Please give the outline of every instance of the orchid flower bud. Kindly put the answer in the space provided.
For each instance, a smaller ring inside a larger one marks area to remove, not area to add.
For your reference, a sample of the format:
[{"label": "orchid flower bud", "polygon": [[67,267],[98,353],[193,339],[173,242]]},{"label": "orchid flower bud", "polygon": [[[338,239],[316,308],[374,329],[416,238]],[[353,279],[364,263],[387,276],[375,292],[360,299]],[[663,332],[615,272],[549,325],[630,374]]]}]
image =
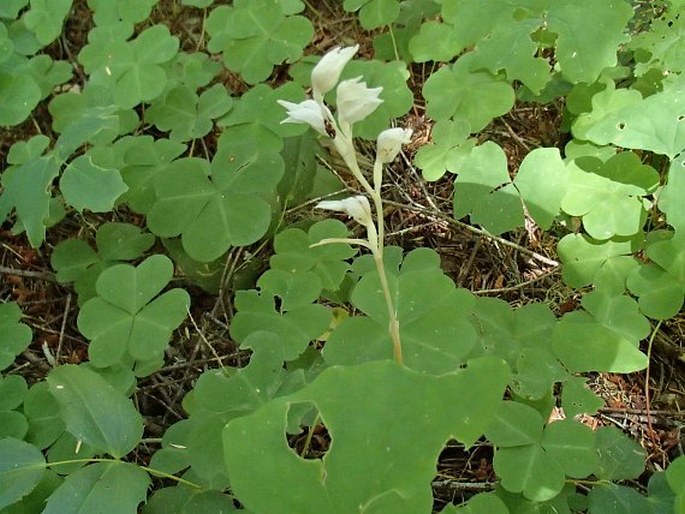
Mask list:
[{"label": "orchid flower bud", "polygon": [[[327,110],[326,106],[322,106],[312,99],[308,99],[298,104],[282,100],[276,100],[280,105],[287,109],[288,117],[280,123],[303,123],[309,125],[322,135],[327,136],[326,125],[323,108]],[[332,117],[329,112],[325,113]]]},{"label": "orchid flower bud", "polygon": [[343,48],[337,47],[331,50],[320,59],[313,69],[311,75],[311,80],[314,100],[321,102],[324,95],[333,89],[338,82],[343,69],[356,53],[360,45],[354,45],[356,46]]},{"label": "orchid flower bud", "polygon": [[393,128],[382,131],[377,138],[377,160],[383,163],[391,163],[399,153],[403,144],[408,144],[411,140],[411,136],[413,132],[411,129]]},{"label": "orchid flower bud", "polygon": [[337,115],[340,126],[350,126],[356,122],[363,120],[375,110],[383,101],[379,96],[382,91],[382,87],[374,88],[369,88],[365,82],[360,82],[363,77],[358,77],[353,79],[342,81],[337,88]]},{"label": "orchid flower bud", "polygon": [[367,227],[373,223],[370,205],[368,199],[364,196],[359,195],[341,200],[331,200],[319,202],[314,208],[340,212],[344,213],[351,217],[360,224]]}]

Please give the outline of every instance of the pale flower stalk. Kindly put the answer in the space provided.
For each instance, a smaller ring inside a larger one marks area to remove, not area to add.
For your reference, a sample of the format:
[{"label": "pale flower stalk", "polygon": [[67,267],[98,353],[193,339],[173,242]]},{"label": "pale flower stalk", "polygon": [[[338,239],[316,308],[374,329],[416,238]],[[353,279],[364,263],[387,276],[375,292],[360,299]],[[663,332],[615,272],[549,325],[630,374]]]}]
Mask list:
[{"label": "pale flower stalk", "polygon": [[[367,229],[366,239],[336,238],[323,239],[312,246],[336,243],[358,244],[371,251],[377,270],[382,291],[388,311],[388,330],[392,340],[394,359],[402,366],[403,361],[398,319],[383,260],[384,238],[383,205],[381,194],[383,165],[393,161],[401,150],[402,145],[409,143],[412,133],[411,129],[391,128],[378,135],[376,156],[373,172],[373,188],[361,171],[354,146],[352,130],[354,123],[361,121],[374,112],[383,101],[380,97],[381,87],[371,88],[359,77],[338,83],[344,67],[358,51],[358,44],[353,47],[335,48],[323,56],[311,73],[312,97],[297,104],[283,100],[277,102],[287,110],[287,118],[280,123],[301,123],[309,125],[320,134],[331,138],[336,149],[352,173],[372,200],[374,207],[373,212],[366,196],[360,195],[340,200],[330,200],[319,202],[315,208],[345,213]],[[337,83],[336,118],[324,103],[324,95],[335,88]],[[375,221],[372,212],[376,215]]]}]

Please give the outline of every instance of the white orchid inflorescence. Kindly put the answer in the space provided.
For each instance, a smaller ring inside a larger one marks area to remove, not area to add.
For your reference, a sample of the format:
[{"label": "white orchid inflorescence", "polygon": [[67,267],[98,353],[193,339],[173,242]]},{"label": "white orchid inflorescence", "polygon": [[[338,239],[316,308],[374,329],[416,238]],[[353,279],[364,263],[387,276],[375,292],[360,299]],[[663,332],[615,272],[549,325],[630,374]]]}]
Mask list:
[{"label": "white orchid inflorescence", "polygon": [[[380,98],[382,87],[371,88],[359,77],[339,82],[343,69],[356,53],[359,46],[341,48],[337,47],[325,54],[313,69],[311,76],[312,97],[299,103],[282,100],[277,102],[287,110],[287,116],[281,123],[301,123],[309,125],[320,134],[331,138],[335,148],[359,183],[373,201],[376,218],[375,223],[369,200],[366,196],[359,195],[339,200],[320,201],[315,208],[345,213],[366,229],[366,239],[334,238],[324,239],[311,246],[338,243],[356,244],[371,249],[378,273],[389,316],[389,331],[393,344],[393,351],[396,361],[401,364],[402,358],[398,320],[383,261],[383,240],[384,228],[381,189],[384,164],[390,163],[397,157],[403,145],[409,143],[412,133],[411,129],[393,128],[382,131],[378,136],[375,162],[373,168],[373,187],[360,170],[352,137],[353,125],[373,113],[384,100]],[[324,96],[336,87],[336,117],[324,102]]]}]

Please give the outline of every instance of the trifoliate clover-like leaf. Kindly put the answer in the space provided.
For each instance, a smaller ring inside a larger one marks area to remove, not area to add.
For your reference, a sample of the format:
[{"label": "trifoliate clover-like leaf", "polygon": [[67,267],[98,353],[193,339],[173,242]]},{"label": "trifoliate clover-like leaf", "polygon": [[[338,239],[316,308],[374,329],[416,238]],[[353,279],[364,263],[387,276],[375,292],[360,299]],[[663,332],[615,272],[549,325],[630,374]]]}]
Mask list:
[{"label": "trifoliate clover-like leaf", "polygon": [[[237,341],[245,345],[250,334],[259,330],[266,330],[279,335],[279,343],[282,347],[281,352],[285,360],[293,360],[299,357],[306,349],[310,342],[322,335],[330,327],[332,316],[331,311],[323,305],[303,302],[303,297],[312,296],[306,283],[298,282],[300,288],[299,295],[295,291],[289,296],[285,294],[286,300],[294,307],[290,309],[276,309],[274,294],[268,289],[260,293],[254,290],[240,291],[236,294],[235,305],[238,312],[234,316],[231,326],[231,336]],[[267,277],[267,287],[275,284],[270,284]]]},{"label": "trifoliate clover-like leaf", "polygon": [[456,120],[443,120],[436,123],[432,130],[432,143],[421,146],[416,153],[414,159],[414,164],[422,170],[422,174],[425,179],[430,181],[439,180],[447,171],[457,173],[477,142],[473,139],[468,139],[471,131],[468,123],[460,118]]},{"label": "trifoliate clover-like leaf", "polygon": [[[389,273],[388,281],[398,319],[405,365],[412,369],[437,374],[458,368],[475,343],[475,331],[469,321],[468,315],[472,310],[474,299],[466,290],[456,288],[454,284],[439,268],[439,257],[430,249],[417,249],[407,255],[400,269]],[[392,354],[392,345],[388,331],[388,313],[377,271],[372,271],[363,276],[352,292],[352,303],[368,317],[353,316],[343,321],[333,332],[329,338],[323,356],[329,364],[355,364],[371,360],[390,358]],[[367,330],[372,336],[364,336]]]},{"label": "trifoliate clover-like leaf", "polygon": [[41,99],[41,91],[38,85],[30,76],[23,74],[10,74],[3,71],[0,75],[0,126],[10,126],[17,125],[27,118]]},{"label": "trifoliate clover-like leaf", "polygon": [[641,249],[644,238],[640,235],[630,238],[615,238],[604,241],[598,241],[582,234],[568,234],[560,240],[556,249],[563,264],[562,277],[569,286],[578,288],[592,283],[595,275],[606,262],[613,258],[633,254]]},{"label": "trifoliate clover-like leaf", "polygon": [[133,225],[122,223],[108,223],[99,227],[96,236],[97,253],[86,241],[75,239],[69,239],[56,245],[51,257],[51,265],[55,269],[57,280],[62,283],[74,282],[74,287],[79,296],[78,301],[80,305],[96,295],[95,285],[98,277],[103,270],[124,261],[137,259],[155,243],[155,237],[151,234],[141,232],[140,228]]},{"label": "trifoliate clover-like leaf", "polygon": [[682,193],[685,189],[685,155],[681,155],[672,161],[668,173],[668,181],[662,190],[658,201],[658,205],[661,211],[665,213],[669,224],[677,230],[681,232],[685,231],[685,202],[682,201]]},{"label": "trifoliate clover-like leaf", "polygon": [[448,62],[460,52],[460,45],[457,34],[452,25],[431,20],[421,24],[419,32],[409,40],[409,50],[415,62],[437,61],[438,62]]},{"label": "trifoliate clover-like leaf", "polygon": [[240,73],[247,83],[254,84],[263,81],[271,74],[274,66],[286,62],[294,62],[302,56],[303,49],[309,42],[313,34],[313,26],[306,17],[284,12],[281,0],[243,0],[234,2],[233,6],[220,6],[214,9],[207,19],[206,28],[210,38],[208,48],[211,53],[222,53],[224,63],[230,70]]},{"label": "trifoliate clover-like leaf", "polygon": [[117,141],[114,146],[122,145],[123,160],[121,171],[122,177],[129,189],[120,199],[125,202],[135,211],[145,214],[151,209],[156,199],[154,185],[159,174],[164,172],[166,165],[182,154],[187,149],[186,145],[161,138],[154,139],[150,136],[135,136]]},{"label": "trifoliate clover-like leaf", "polygon": [[35,33],[37,39],[44,47],[59,37],[62,31],[62,26],[65,19],[69,13],[72,6],[72,0],[31,0],[30,5],[31,8],[23,15],[22,19],[27,28]]},{"label": "trifoliate clover-like leaf", "polygon": [[46,469],[44,456],[38,448],[22,440],[16,438],[6,437],[0,440],[0,496],[0,508],[3,509],[17,502],[27,495],[36,487],[43,477]]},{"label": "trifoliate clover-like leaf", "polygon": [[177,87],[169,91],[164,97],[153,104],[146,112],[145,118],[162,131],[171,131],[170,139],[174,141],[186,141],[203,137],[213,129],[213,120],[226,114],[231,108],[232,100],[223,85],[217,83],[198,97],[191,88],[184,86]]},{"label": "trifoliate clover-like leaf", "polygon": [[196,260],[207,262],[216,259],[231,247],[253,243],[265,234],[271,222],[271,208],[269,202],[283,173],[283,160],[277,153],[263,150],[253,143],[226,140],[225,144],[221,144],[210,166],[205,160],[194,158],[179,159],[168,165],[165,171],[157,175],[155,186],[157,199],[148,214],[148,226],[152,232],[162,237],[172,237],[181,236],[185,251]]},{"label": "trifoliate clover-like leaf", "polygon": [[93,10],[93,18],[96,24],[102,26],[121,21],[132,24],[136,24],[145,21],[150,15],[151,10],[160,0],[88,0],[88,6]]},{"label": "trifoliate clover-like leaf", "polygon": [[102,272],[96,282],[97,297],[91,299],[83,305],[78,318],[79,330],[90,339],[89,354],[91,362],[97,367],[107,367],[117,363],[131,361],[156,362],[161,359],[171,333],[185,318],[190,302],[188,294],[183,289],[174,289],[158,296],[173,276],[173,264],[166,256],[157,255],[148,258],[136,267],[124,264],[115,265]]},{"label": "trifoliate clover-like leaf", "polygon": [[439,121],[450,118],[461,119],[469,123],[472,133],[480,131],[496,117],[504,114],[512,108],[514,103],[514,91],[507,81],[486,71],[470,71],[470,60],[468,55],[458,60],[456,64],[444,67],[431,75],[423,87],[423,94],[427,103],[427,112],[430,117]]},{"label": "trifoliate clover-like leaf", "polygon": [[596,240],[605,240],[617,236],[632,236],[642,229],[646,212],[643,201],[643,197],[653,192],[659,184],[659,176],[652,167],[642,164],[638,156],[631,152],[623,152],[614,156],[605,163],[593,158],[582,158],[569,164],[568,173],[567,189],[560,206],[566,213],[583,218],[583,225],[588,234]]}]

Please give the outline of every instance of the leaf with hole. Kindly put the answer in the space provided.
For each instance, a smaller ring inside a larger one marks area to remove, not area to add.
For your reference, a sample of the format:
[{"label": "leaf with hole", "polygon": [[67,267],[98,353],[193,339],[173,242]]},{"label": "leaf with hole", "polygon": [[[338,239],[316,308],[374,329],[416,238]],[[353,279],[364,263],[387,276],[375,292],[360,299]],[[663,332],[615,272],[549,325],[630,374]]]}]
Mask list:
[{"label": "leaf with hole", "polygon": [[[231,421],[223,432],[224,455],[234,493],[241,503],[256,514],[279,512],[284,514],[345,513],[358,510],[358,505],[366,505],[366,512],[428,512],[433,502],[430,484],[435,474],[436,460],[446,441],[453,438],[469,445],[476,440],[493,417],[508,379],[507,367],[500,360],[485,358],[471,361],[466,369],[437,376],[418,373],[388,361],[371,362],[358,366],[338,366],[327,369],[310,385],[291,395],[272,401],[254,414]],[[288,412],[293,405],[314,402],[333,441],[323,460],[304,460],[289,448],[284,433]],[[270,483],[273,494],[265,495],[259,484]],[[358,476],[370,477],[360,483]],[[474,390],[480,393],[476,396],[469,393]],[[444,410],[446,402],[452,407]]]}]

